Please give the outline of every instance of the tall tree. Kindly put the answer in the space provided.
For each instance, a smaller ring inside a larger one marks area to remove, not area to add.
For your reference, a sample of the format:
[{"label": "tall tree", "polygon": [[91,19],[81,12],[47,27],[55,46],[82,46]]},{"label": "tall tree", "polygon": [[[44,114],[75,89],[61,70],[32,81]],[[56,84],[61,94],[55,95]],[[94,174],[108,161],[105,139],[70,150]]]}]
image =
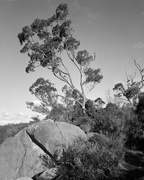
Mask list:
[{"label": "tall tree", "polygon": [[[84,110],[85,108],[86,96],[84,86],[88,84],[91,91],[94,88],[96,84],[100,83],[103,77],[100,69],[93,69],[90,67],[90,63],[95,60],[95,56],[90,55],[87,50],[79,50],[80,42],[73,37],[73,29],[71,26],[71,20],[67,20],[68,13],[68,9],[67,4],[62,3],[57,7],[53,16],[46,20],[42,19],[35,19],[33,23],[29,26],[22,27],[22,32],[18,34],[18,36],[20,43],[23,47],[20,52],[23,53],[27,53],[30,59],[27,67],[26,68],[27,73],[34,71],[38,67],[42,67],[46,68],[52,72],[55,77],[62,81],[71,89],[73,96],[74,101],[76,101],[81,105]],[[68,61],[72,62],[77,69],[79,73],[79,79],[80,89],[75,86],[70,73],[67,66],[66,66],[62,57],[65,52],[69,60]]]}]

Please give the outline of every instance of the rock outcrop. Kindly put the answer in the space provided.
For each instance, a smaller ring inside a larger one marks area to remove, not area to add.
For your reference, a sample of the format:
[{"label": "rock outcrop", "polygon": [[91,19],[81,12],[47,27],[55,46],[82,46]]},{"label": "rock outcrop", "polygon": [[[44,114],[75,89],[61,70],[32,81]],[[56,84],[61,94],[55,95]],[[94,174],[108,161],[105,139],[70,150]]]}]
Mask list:
[{"label": "rock outcrop", "polygon": [[18,180],[33,180],[31,178],[27,177],[22,177],[20,178],[16,179]]},{"label": "rock outcrop", "polygon": [[55,122],[51,120],[45,120],[47,121],[42,121],[38,123],[33,124],[27,128],[25,128],[22,130],[15,136],[4,141],[0,146],[0,179],[5,180],[15,180],[22,177],[30,177],[30,178],[39,173],[45,170],[45,168],[42,164],[42,162],[40,158],[40,155],[45,154],[46,150],[53,158],[54,153],[57,152],[61,153],[63,149],[68,147],[68,145],[74,143],[72,142],[78,138],[78,137],[86,140],[87,138],[85,134],[79,127],[63,122]]}]

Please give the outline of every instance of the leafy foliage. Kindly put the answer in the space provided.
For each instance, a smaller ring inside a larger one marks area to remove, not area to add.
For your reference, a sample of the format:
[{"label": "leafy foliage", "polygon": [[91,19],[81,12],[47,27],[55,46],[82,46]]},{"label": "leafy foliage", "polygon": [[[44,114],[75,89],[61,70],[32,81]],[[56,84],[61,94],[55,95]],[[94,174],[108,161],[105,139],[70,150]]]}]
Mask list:
[{"label": "leafy foliage", "polygon": [[33,111],[46,115],[48,115],[50,111],[50,107],[51,109],[57,102],[57,96],[56,91],[57,93],[56,87],[55,89],[53,82],[52,84],[49,80],[45,80],[44,78],[38,78],[35,83],[33,83],[31,87],[29,89],[30,93],[35,95],[38,100],[40,101],[40,105],[35,105],[35,103],[33,102],[26,102],[28,108],[29,108]]},{"label": "leafy foliage", "polygon": [[31,93],[32,94],[33,94],[41,101],[46,103],[47,105],[52,106],[54,103],[55,105],[56,97],[55,92],[57,91],[55,87],[53,86],[55,85],[48,80],[43,79],[45,78],[38,78],[34,84],[32,84],[32,85],[29,89],[29,90]]},{"label": "leafy foliage", "polygon": [[26,123],[9,124],[3,125],[0,126],[0,144],[6,140],[8,138],[13,137],[24,128],[29,126],[30,125],[34,123],[40,122],[40,120],[39,116],[32,116],[30,122]]},{"label": "leafy foliage", "polygon": [[56,89],[53,83],[52,84],[49,80],[45,80],[44,78],[38,78],[32,85],[29,89],[30,93],[36,96],[40,103],[38,104],[33,103],[35,102],[26,102],[28,108],[32,109],[31,110],[44,115],[46,116],[45,119],[49,118],[54,120],[57,121],[67,121],[67,122],[72,118],[68,117],[70,116],[70,113],[73,109],[73,99],[76,94],[74,94],[73,90],[66,85],[62,88],[63,95],[58,94]]},{"label": "leafy foliage", "polygon": [[[35,19],[34,21],[30,26],[26,26],[22,28],[22,32],[18,34],[18,38],[20,43],[23,47],[20,52],[23,53],[27,53],[30,59],[27,67],[26,68],[27,73],[34,71],[38,67],[42,67],[46,68],[52,72],[54,76],[65,83],[71,90],[70,91],[76,96],[72,96],[73,99],[82,105],[83,109],[85,106],[86,98],[84,90],[84,85],[90,85],[90,91],[94,88],[96,84],[100,83],[103,77],[100,69],[93,69],[90,67],[90,63],[95,60],[95,56],[90,55],[87,50],[79,50],[80,42],[73,37],[73,29],[71,26],[71,20],[67,20],[68,13],[68,9],[67,4],[61,3],[57,8],[53,16],[46,20],[42,19]],[[80,90],[75,86],[72,80],[71,74],[70,74],[68,69],[65,65],[63,57],[62,59],[64,53],[66,53],[69,59],[74,65],[77,69],[79,73],[80,77]],[[31,104],[27,104],[31,107],[34,106]],[[51,82],[46,82],[49,83]]]},{"label": "leafy foliage", "polygon": [[[95,56],[90,55],[87,50],[80,50],[80,41],[73,37],[73,29],[71,26],[71,20],[67,20],[68,14],[68,8],[65,3],[61,3],[57,8],[53,16],[48,19],[35,19],[31,25],[22,28],[22,32],[18,34],[18,38],[22,46],[21,53],[27,53],[29,58],[29,62],[26,68],[26,73],[33,72],[38,67],[46,68],[57,78],[65,83],[65,85],[62,89],[63,95],[58,94],[54,84],[47,80],[40,78],[29,88],[30,92],[36,96],[40,102],[40,105],[36,105],[32,102],[27,102],[27,106],[32,110],[46,115],[46,118],[50,118],[56,121],[65,121],[70,122],[78,126],[87,133],[92,132],[100,135],[94,137],[87,142],[79,141],[73,146],[68,148],[61,159],[62,163],[59,167],[59,174],[62,174],[62,179],[88,179],[92,180],[99,179],[115,179],[120,175],[124,160],[125,147],[133,149],[141,150],[139,144],[144,142],[144,133],[143,135],[144,123],[144,100],[142,90],[144,86],[144,71],[138,63],[134,59],[134,63],[140,75],[140,80],[135,81],[134,77],[128,76],[127,77],[126,87],[121,83],[117,83],[114,87],[115,97],[119,98],[123,101],[125,106],[119,106],[114,103],[108,103],[104,109],[103,106],[104,102],[100,97],[93,101],[87,99],[85,91],[85,86],[89,86],[90,91],[94,89],[95,85],[101,82],[103,77],[100,69],[94,69],[90,67],[91,62],[95,61]],[[67,55],[68,59],[75,67],[79,73],[79,88],[76,87],[68,68],[65,64],[66,59],[63,58],[63,55]],[[37,122],[38,118],[33,118],[33,123]],[[58,98],[61,97],[61,104],[59,103]],[[8,133],[12,134],[9,129]],[[105,137],[104,139],[97,137]],[[45,165],[47,165],[47,161],[45,161]]]},{"label": "leafy foliage", "polygon": [[50,112],[45,118],[46,119],[51,119],[55,121],[68,122],[69,122],[68,116],[67,112],[68,114],[68,111],[66,107],[65,107],[61,104],[57,104],[54,106],[53,107]]},{"label": "leafy foliage", "polygon": [[129,108],[126,109],[127,114],[126,119],[127,117],[126,126],[125,124],[126,129],[125,134],[126,132],[127,140],[126,144],[129,148],[133,149],[142,150],[143,152],[144,148],[144,135],[143,131],[144,127],[144,123],[143,119],[144,115],[144,97],[142,96],[139,101],[138,103],[135,111]]},{"label": "leafy foliage", "polygon": [[31,118],[32,120],[28,123],[31,124],[32,124],[40,122],[40,120],[39,115],[34,115],[36,116],[32,116]]},{"label": "leafy foliage", "polygon": [[125,124],[125,115],[120,107],[119,107],[115,104],[110,103],[108,104],[107,104],[106,108],[101,108],[103,107],[97,108],[94,107],[96,106],[89,107],[89,110],[87,112],[88,117],[90,118],[92,123],[91,130],[91,131],[104,134],[108,136],[112,136],[112,135],[116,136],[123,132]]},{"label": "leafy foliage", "polygon": [[89,141],[85,142],[83,140],[79,139],[71,146],[65,151],[64,150],[63,155],[60,160],[60,164],[58,168],[58,175],[64,180],[70,179],[73,180],[82,180],[86,179],[90,180],[101,179],[107,179],[119,177],[122,172],[122,167],[124,155],[125,149],[124,151],[123,143],[117,139],[102,139],[96,136],[93,136]]},{"label": "leafy foliage", "polygon": [[98,108],[102,108],[105,103],[101,98],[96,98],[98,99],[95,99],[94,103],[95,101],[95,107]]},{"label": "leafy foliage", "polygon": [[113,89],[115,92],[115,96],[120,98],[124,101],[126,101],[126,102],[131,104],[131,106],[135,108],[136,107],[139,96],[141,96],[142,92],[143,91],[141,91],[144,86],[144,69],[142,69],[140,65],[135,61],[137,60],[134,60],[134,63],[140,75],[140,80],[135,81],[135,79],[134,81],[135,75],[134,77],[130,76],[127,76],[126,88],[122,83],[119,83],[115,84],[114,88]]},{"label": "leafy foliage", "polygon": [[95,70],[91,68],[89,68],[85,70],[84,73],[86,77],[86,79],[83,83],[85,84],[90,83],[95,83],[93,85],[97,84],[98,82],[99,84],[102,78],[102,75],[98,74],[100,73],[100,69],[95,69]]}]

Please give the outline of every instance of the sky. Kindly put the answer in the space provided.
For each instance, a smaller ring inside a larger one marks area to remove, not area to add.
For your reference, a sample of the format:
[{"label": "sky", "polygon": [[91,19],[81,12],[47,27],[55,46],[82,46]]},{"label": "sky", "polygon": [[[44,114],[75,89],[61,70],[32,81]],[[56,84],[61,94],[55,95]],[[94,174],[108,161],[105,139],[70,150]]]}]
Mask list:
[{"label": "sky", "polygon": [[[91,66],[94,68],[100,68],[102,72],[103,78],[100,84],[97,85],[94,90],[87,94],[88,98],[95,99],[99,97],[105,100],[106,98],[106,93],[109,89],[112,93],[112,89],[116,83],[125,81],[126,77],[125,73],[133,75],[136,70],[133,61],[133,57],[143,68],[144,66],[144,0],[64,0],[0,0],[0,124],[23,122],[27,122],[34,113],[26,107],[26,101],[32,101],[37,102],[35,96],[30,94],[29,87],[35,82],[37,78],[42,77],[49,79],[55,84],[59,91],[63,85],[60,81],[54,78],[52,74],[43,68],[36,69],[36,72],[27,74],[25,70],[29,60],[27,54],[21,54],[20,51],[21,47],[19,42],[17,36],[24,26],[29,25],[37,18],[46,19],[52,16],[60,3],[67,3],[69,10],[69,16],[68,18],[72,20],[72,25],[75,31],[75,36],[81,43],[81,50],[87,49],[91,54],[96,53],[96,59]],[[78,85],[78,79],[73,69],[72,74],[74,82]],[[138,71],[136,78],[139,78]]]}]

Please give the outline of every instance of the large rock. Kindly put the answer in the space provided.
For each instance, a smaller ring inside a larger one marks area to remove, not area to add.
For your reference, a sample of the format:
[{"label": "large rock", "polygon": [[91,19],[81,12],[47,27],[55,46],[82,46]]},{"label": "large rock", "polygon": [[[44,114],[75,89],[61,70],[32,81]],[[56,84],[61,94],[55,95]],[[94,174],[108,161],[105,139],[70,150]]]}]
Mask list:
[{"label": "large rock", "polygon": [[27,177],[22,177],[20,178],[16,179],[18,180],[33,180],[31,178]]},{"label": "large rock", "polygon": [[[85,134],[81,129],[76,126],[63,122],[55,122],[51,120],[46,120],[32,125],[27,128],[25,128],[21,131],[14,137],[8,139],[0,145],[0,179],[5,180],[14,180],[21,177],[33,177],[34,175],[39,173],[45,170],[45,167],[43,167],[42,162],[40,158],[40,155],[45,154],[43,150],[38,146],[39,144],[46,148],[52,155],[57,151],[61,151],[64,147],[65,148],[75,140],[79,137],[83,139],[87,139]],[[35,143],[31,137],[35,137],[33,138],[40,144]]]},{"label": "large rock", "polygon": [[79,137],[80,138],[87,139],[87,137],[85,133],[78,127],[74,125],[63,122],[55,122],[52,120],[49,120],[45,121],[40,122],[42,123],[34,124],[27,129],[27,131],[37,139],[49,152],[53,154],[54,152],[58,150],[61,151],[62,148],[67,148],[68,146],[68,145],[72,144],[74,140],[75,140]]},{"label": "large rock", "polygon": [[32,178],[35,180],[50,180],[56,178],[57,174],[57,168],[49,168],[51,169],[46,169],[45,171],[38,175],[36,175]]},{"label": "large rock", "polygon": [[40,172],[42,169],[42,168],[39,156],[44,152],[32,142],[26,132],[26,128],[25,128],[16,135],[15,137],[7,139],[5,142],[0,145],[0,179],[5,180],[14,180],[20,177],[27,177],[25,176],[31,177],[36,173]]}]

